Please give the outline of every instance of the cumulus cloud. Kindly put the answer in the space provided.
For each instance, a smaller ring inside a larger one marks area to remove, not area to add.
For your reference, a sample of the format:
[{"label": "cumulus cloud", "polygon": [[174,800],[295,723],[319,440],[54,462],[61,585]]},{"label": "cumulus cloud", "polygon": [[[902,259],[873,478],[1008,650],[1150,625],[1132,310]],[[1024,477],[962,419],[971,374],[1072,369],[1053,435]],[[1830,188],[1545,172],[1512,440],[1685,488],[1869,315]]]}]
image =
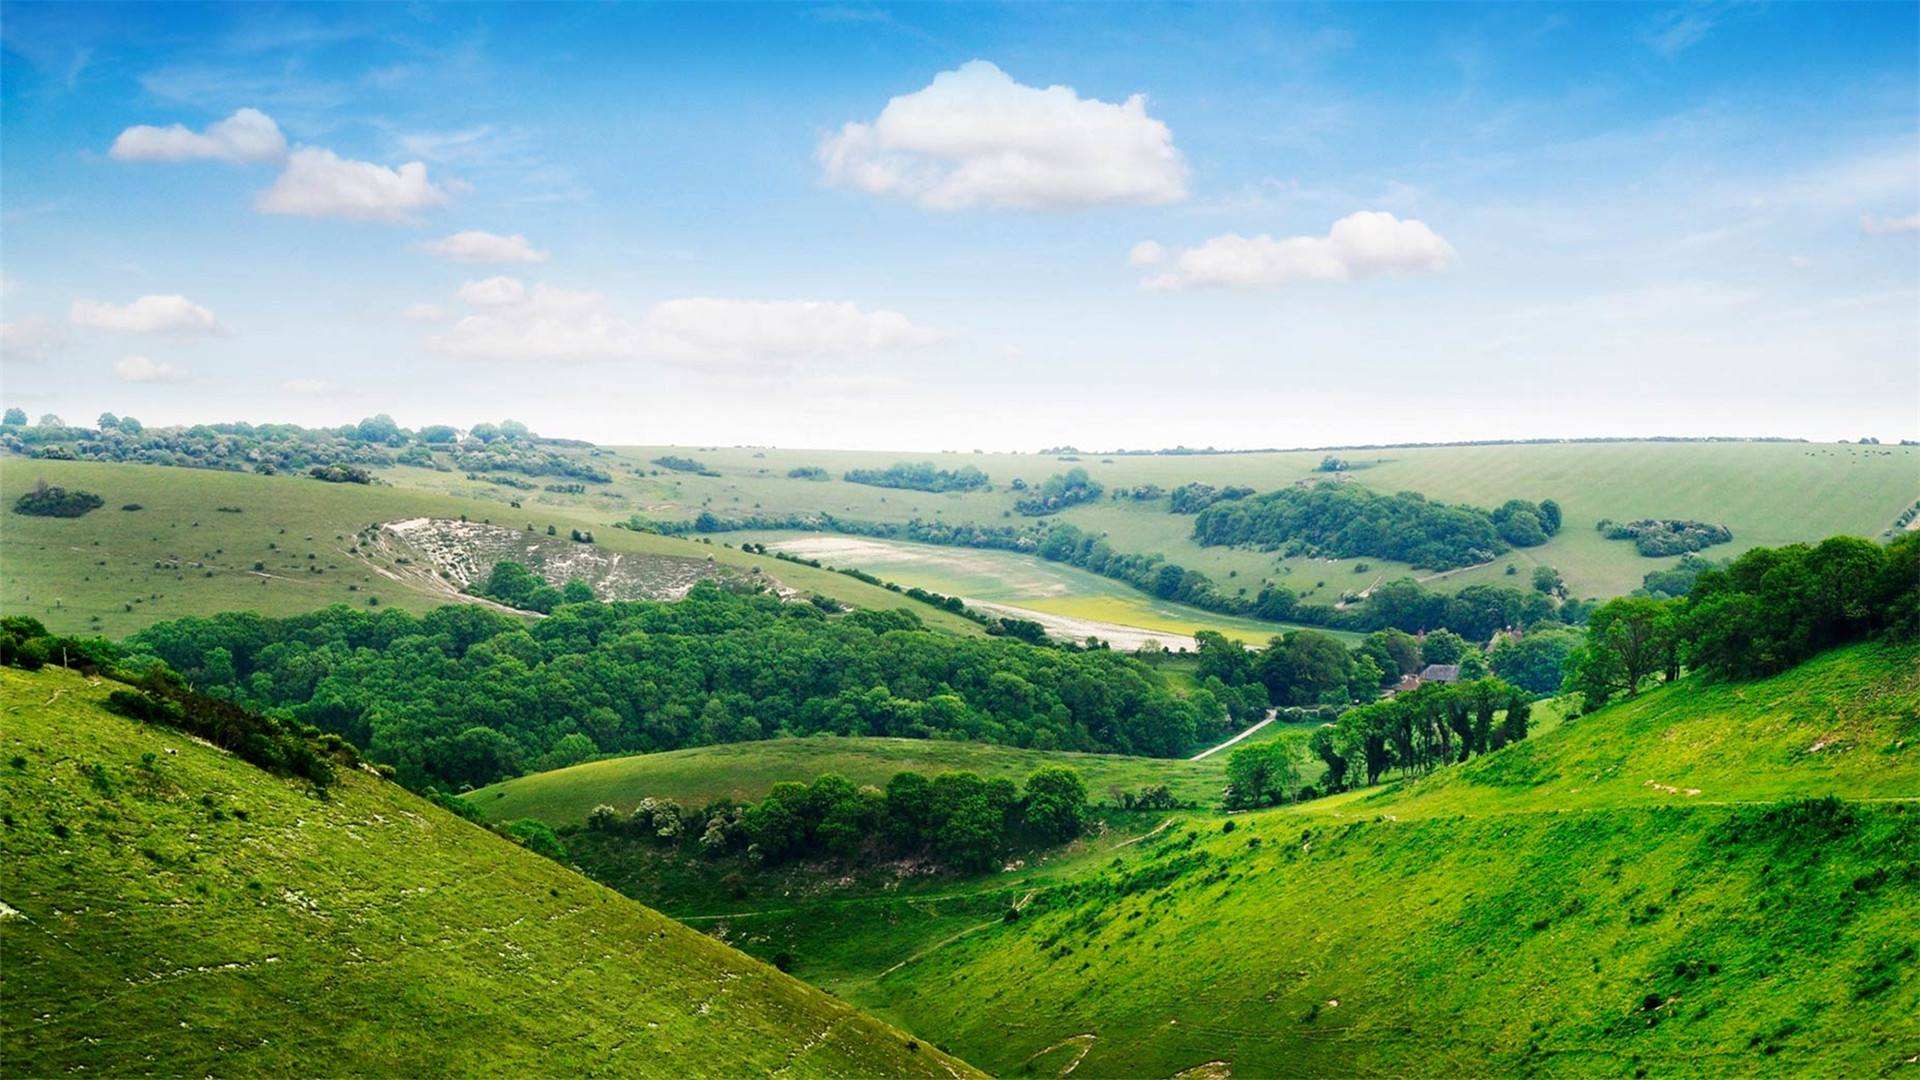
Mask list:
[{"label": "cumulus cloud", "polygon": [[169,382],[178,381],[186,377],[186,373],[170,363],[155,361],[143,355],[129,355],[114,364],[113,370],[116,377],[125,382]]},{"label": "cumulus cloud", "polygon": [[67,334],[64,327],[44,318],[30,317],[0,323],[0,357],[13,362],[39,362],[47,359],[67,344]]},{"label": "cumulus cloud", "polygon": [[195,132],[178,123],[164,127],[141,125],[127,128],[117,137],[108,153],[116,160],[174,162],[205,159],[239,163],[258,163],[279,161],[286,153],[286,140],[274,120],[256,109],[242,107],[226,119],[210,124],[203,132]]},{"label": "cumulus cloud", "polygon": [[264,213],[337,218],[394,224],[411,223],[416,212],[446,203],[448,192],[430,181],[425,164],[417,161],[404,164],[395,169],[368,162],[346,159],[325,148],[305,147],[293,151],[281,176],[257,199],[256,208]]},{"label": "cumulus cloud", "polygon": [[410,320],[424,322],[438,322],[444,320],[447,315],[446,310],[439,305],[424,302],[409,305],[401,311],[401,316]]},{"label": "cumulus cloud", "polygon": [[686,298],[657,303],[635,321],[615,312],[601,293],[561,289],[538,283],[529,288],[512,278],[495,278],[463,285],[458,296],[472,310],[443,333],[428,337],[427,346],[443,355],[482,360],[536,360],[659,359],[682,362],[736,364],[815,357],[882,354],[920,348],[941,340],[941,334],[891,310],[866,310],[847,302]]},{"label": "cumulus cloud", "polygon": [[465,304],[478,307],[490,307],[517,304],[526,299],[526,288],[520,280],[505,275],[464,283],[457,292],[458,299]]},{"label": "cumulus cloud", "polygon": [[1167,249],[1160,243],[1153,241],[1142,241],[1132,247],[1128,256],[1128,264],[1135,267],[1143,267],[1157,265],[1163,262],[1167,255]]},{"label": "cumulus cloud", "polygon": [[1920,233],[1920,212],[1903,217],[1874,217],[1870,215],[1863,215],[1861,222],[1862,231],[1866,234],[1875,236]]},{"label": "cumulus cloud", "polygon": [[423,250],[454,262],[471,263],[540,263],[548,260],[548,252],[536,250],[522,234],[504,236],[478,230],[467,230],[420,245]]},{"label": "cumulus cloud", "polygon": [[118,333],[149,334],[165,334],[183,337],[224,335],[226,331],[211,311],[179,295],[146,295],[125,306],[90,300],[75,300],[71,306],[70,319],[76,326]]},{"label": "cumulus cloud", "polygon": [[1193,287],[1270,288],[1311,281],[1343,282],[1383,275],[1439,272],[1453,265],[1457,256],[1452,246],[1421,221],[1398,219],[1389,212],[1358,212],[1336,221],[1325,236],[1300,236],[1277,239],[1265,234],[1249,237],[1226,233],[1180,253],[1168,272],[1145,280],[1147,287],[1171,289]]},{"label": "cumulus cloud", "polygon": [[828,183],[876,195],[906,199],[933,211],[972,208],[1066,209],[1105,205],[1162,204],[1185,199],[1187,168],[1166,124],[1147,115],[1145,96],[1137,94],[1118,104],[1081,97],[1068,86],[1031,87],[1019,84],[991,62],[977,60],[936,76],[929,87],[891,99],[872,123],[850,122],[821,141],[816,154]]},{"label": "cumulus cloud", "polygon": [[665,354],[693,359],[749,360],[757,358],[796,358],[825,355],[894,352],[924,347],[941,341],[941,333],[915,324],[901,313],[888,310],[864,311],[851,302],[794,301],[761,301],[711,298],[686,298],[657,303],[649,312],[645,324],[653,348]]}]

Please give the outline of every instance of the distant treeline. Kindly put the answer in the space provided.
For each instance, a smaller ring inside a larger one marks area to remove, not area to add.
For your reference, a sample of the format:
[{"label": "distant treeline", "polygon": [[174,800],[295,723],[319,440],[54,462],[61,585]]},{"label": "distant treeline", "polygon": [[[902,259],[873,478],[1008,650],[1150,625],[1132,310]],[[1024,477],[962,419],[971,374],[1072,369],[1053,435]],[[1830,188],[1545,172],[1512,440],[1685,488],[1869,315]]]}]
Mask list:
[{"label": "distant treeline", "polygon": [[1175,447],[1159,449],[1123,449],[1088,451],[1069,446],[1046,448],[1035,452],[1040,456],[1080,455],[1114,457],[1119,456],[1227,456],[1232,455],[1449,448],[1458,447],[1654,443],[1703,444],[1726,443],[1807,443],[1812,441],[1804,438],[1767,436],[1622,436],[1618,437],[1553,438],[1424,442],[1232,449]]},{"label": "distant treeline", "polygon": [[346,737],[414,786],[475,787],[533,767],[555,767],[593,756],[814,733],[967,739],[1027,747],[1177,756],[1223,728],[1218,704],[1182,698],[1149,664],[1111,651],[1044,648],[1002,637],[969,638],[928,631],[911,612],[859,610],[831,618],[817,607],[701,582],[680,602],[565,603],[537,624],[472,605],[452,605],[421,616],[340,606],[283,620],[238,613],[160,623],[127,640],[132,653],[164,661],[198,690]]},{"label": "distant treeline", "polygon": [[1326,483],[1285,489],[1207,507],[1195,518],[1193,540],[1203,546],[1243,546],[1282,551],[1291,556],[1371,557],[1396,560],[1418,567],[1445,570],[1486,562],[1510,550],[1510,546],[1528,547],[1542,544],[1561,527],[1559,505],[1550,499],[1537,504],[1514,499],[1491,512],[1470,506],[1433,502],[1412,491],[1387,496],[1354,484]]},{"label": "distant treeline", "polygon": [[11,408],[0,423],[0,448],[43,459],[119,462],[264,473],[308,473],[314,469],[338,469],[410,465],[447,470],[515,472],[535,476],[556,476],[601,483],[612,481],[608,472],[544,447],[551,445],[580,446],[571,440],[543,440],[516,421],[477,424],[464,435],[449,425],[431,425],[415,431],[401,427],[385,414],[335,428],[306,428],[290,424],[225,423],[149,428],[134,418],[102,413],[95,428],[68,425],[56,415],[47,414],[31,425],[23,411]]},{"label": "distant treeline", "polygon": [[941,469],[931,462],[899,462],[885,469],[855,469],[847,471],[842,478],[848,482],[887,488],[905,489],[936,493],[981,490],[989,486],[989,477],[975,466],[967,465],[951,470]]},{"label": "distant treeline", "polygon": [[635,838],[657,846],[676,846],[711,858],[738,854],[768,865],[824,857],[851,864],[903,857],[926,857],[956,869],[978,872],[994,868],[1004,854],[1019,847],[1050,847],[1080,836],[1088,821],[1088,799],[1079,774],[1064,767],[1046,767],[1030,775],[1022,788],[1005,779],[987,780],[967,770],[929,775],[908,771],[895,773],[883,790],[859,786],[831,772],[808,783],[777,783],[760,801],[740,804],[725,799],[691,811],[669,800],[643,799],[629,815],[605,805],[594,808],[585,822],[588,832]]}]

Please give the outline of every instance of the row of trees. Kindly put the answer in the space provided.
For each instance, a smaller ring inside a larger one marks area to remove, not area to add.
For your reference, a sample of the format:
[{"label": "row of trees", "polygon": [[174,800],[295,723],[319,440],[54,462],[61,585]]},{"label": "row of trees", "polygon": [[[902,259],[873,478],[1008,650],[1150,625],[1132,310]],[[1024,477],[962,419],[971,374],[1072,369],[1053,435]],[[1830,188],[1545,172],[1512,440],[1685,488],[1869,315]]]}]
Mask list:
[{"label": "row of trees", "polygon": [[824,774],[809,784],[788,781],[775,785],[761,801],[740,805],[726,799],[690,812],[667,800],[645,799],[628,815],[606,805],[595,808],[586,820],[589,831],[636,837],[655,844],[678,846],[711,857],[739,855],[770,865],[799,860],[832,859],[844,863],[863,863],[885,858],[923,857],[958,870],[977,872],[993,868],[1006,853],[1020,848],[1056,846],[1082,834],[1089,820],[1088,797],[1078,773],[1064,767],[1046,767],[1030,775],[1022,788],[1005,779],[987,780],[967,770],[928,775],[909,771],[897,772],[883,789],[857,786],[839,774]]},{"label": "row of trees", "polygon": [[1196,517],[1192,538],[1201,545],[1248,546],[1294,554],[1392,559],[1420,567],[1447,569],[1488,561],[1515,546],[1534,546],[1545,542],[1561,525],[1561,509],[1551,499],[1537,504],[1513,499],[1495,511],[1431,501],[1414,492],[1384,495],[1355,484],[1327,483],[1284,489],[1208,507]]},{"label": "row of trees", "polygon": [[1739,678],[1777,673],[1824,649],[1879,634],[1910,637],[1920,632],[1920,534],[1907,534],[1884,547],[1857,537],[1834,537],[1815,545],[1800,544],[1750,550],[1723,567],[1702,570],[1684,598],[1624,597],[1600,605],[1590,616],[1585,640],[1569,657],[1568,689],[1580,692],[1588,708],[1595,708],[1620,695],[1632,696],[1653,680],[1671,681],[1690,668],[1714,677]]},{"label": "row of trees", "polygon": [[1244,498],[1254,493],[1253,487],[1227,486],[1221,487],[1201,482],[1190,482],[1175,486],[1168,495],[1170,512],[1178,514],[1196,514],[1219,502]]},{"label": "row of trees", "polygon": [[857,611],[831,617],[816,607],[702,582],[679,602],[564,603],[535,625],[469,604],[418,615],[340,607],[280,620],[239,612],[156,624],[131,638],[128,646],[183,673],[196,688],[345,736],[414,786],[476,787],[536,765],[565,764],[558,756],[638,752],[815,732],[963,739],[1031,747],[1177,756],[1220,731],[1219,703],[1177,695],[1158,672],[1137,659],[1105,650],[1073,651],[1035,646],[1006,637],[964,638],[927,631],[910,611]]},{"label": "row of trees", "polygon": [[1328,793],[1376,783],[1392,769],[1404,776],[1422,775],[1440,766],[1490,752],[1527,737],[1531,711],[1529,695],[1494,677],[1456,684],[1431,684],[1345,712],[1334,725],[1317,729],[1309,739],[1309,749],[1327,765],[1321,787]]},{"label": "row of trees", "polygon": [[986,489],[990,478],[975,466],[965,465],[953,470],[942,469],[930,462],[899,462],[885,469],[855,469],[847,471],[842,478],[848,482],[888,488],[907,489],[937,493]]},{"label": "row of trees", "polygon": [[51,413],[28,425],[25,414],[15,408],[0,425],[0,446],[21,455],[52,459],[110,461],[268,473],[287,472],[305,473],[317,467],[386,467],[398,463],[440,468],[458,467],[470,472],[503,471],[539,476],[550,475],[604,483],[612,477],[585,460],[550,449],[557,440],[542,440],[518,421],[476,424],[464,437],[451,425],[431,425],[412,432],[383,414],[334,428],[307,428],[290,424],[223,423],[150,428],[136,419],[103,412],[93,428],[71,425]]}]

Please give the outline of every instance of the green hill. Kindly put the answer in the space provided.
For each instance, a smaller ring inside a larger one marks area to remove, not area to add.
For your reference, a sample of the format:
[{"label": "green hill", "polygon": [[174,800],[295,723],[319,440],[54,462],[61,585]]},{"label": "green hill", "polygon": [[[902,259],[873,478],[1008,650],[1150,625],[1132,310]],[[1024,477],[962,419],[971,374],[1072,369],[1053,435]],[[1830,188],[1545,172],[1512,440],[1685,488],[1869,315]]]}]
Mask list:
[{"label": "green hill", "polygon": [[7,871],[0,885],[0,1071],[12,1076],[144,1071],[175,1075],[734,1074],[786,1071],[819,1075],[961,1074],[967,1067],[827,996],[369,775],[344,775],[325,799],[195,740],[104,712],[105,685],[51,667],[35,674],[0,669],[0,827]]},{"label": "green hill", "polygon": [[758,800],[776,783],[789,780],[807,782],[825,773],[838,773],[858,784],[882,785],[899,771],[935,772],[970,770],[988,778],[1004,777],[1018,782],[1045,765],[1064,764],[1078,770],[1092,798],[1103,799],[1111,788],[1130,792],[1165,783],[1182,802],[1217,803],[1225,783],[1226,753],[1197,762],[1100,754],[1036,751],[988,744],[920,739],[861,737],[814,737],[716,745],[597,761],[511,779],[475,791],[464,797],[487,818],[502,821],[533,817],[553,825],[580,824],[596,805],[607,804],[629,812],[643,797],[668,798],[693,807],[725,798]]},{"label": "green hill", "polygon": [[0,577],[10,612],[35,616],[55,631],[123,636],[165,619],[240,610],[281,617],[343,603],[361,607],[383,604],[424,612],[456,598],[416,566],[397,565],[392,554],[360,546],[358,533],[373,524],[421,517],[486,521],[566,536],[576,527],[593,530],[599,549],[637,558],[706,559],[857,607],[913,610],[928,625],[963,634],[981,633],[976,623],[844,575],[709,544],[609,528],[604,517],[575,507],[539,505],[516,509],[503,502],[391,486],[325,483],[311,478],[157,466],[0,457],[0,503],[8,504],[37,481],[102,495],[105,506],[79,518],[32,517],[1,510],[9,550]]},{"label": "green hill", "polygon": [[1233,819],[1197,818],[1139,844],[1075,881],[1040,892],[1020,921],[983,926],[853,988],[852,996],[998,1073],[1165,1075],[1208,1065],[1240,1075],[1592,1073],[1700,1076],[1755,1072],[1866,1076],[1896,1071],[1920,1045],[1920,649],[1863,644],[1832,652],[1767,681],[1709,686],[1690,679],[1579,719],[1535,739],[1421,780]]}]

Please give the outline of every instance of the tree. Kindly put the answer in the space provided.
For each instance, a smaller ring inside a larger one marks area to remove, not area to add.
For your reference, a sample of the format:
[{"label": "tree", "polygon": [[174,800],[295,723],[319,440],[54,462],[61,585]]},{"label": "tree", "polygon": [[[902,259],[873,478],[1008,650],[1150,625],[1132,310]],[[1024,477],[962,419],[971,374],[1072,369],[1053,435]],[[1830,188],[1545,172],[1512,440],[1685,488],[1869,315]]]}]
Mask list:
[{"label": "tree", "polygon": [[1026,781],[1023,794],[1024,822],[1030,834],[1041,843],[1057,844],[1078,836],[1084,829],[1087,816],[1087,798],[1084,786],[1078,773],[1068,768],[1053,766],[1037,770]]},{"label": "tree", "polygon": [[1235,749],[1228,762],[1226,803],[1227,809],[1249,809],[1276,805],[1291,800],[1300,778],[1291,743],[1285,740],[1273,740]]},{"label": "tree", "polygon": [[596,598],[592,587],[582,579],[575,578],[568,581],[561,591],[563,603],[579,603],[592,601]]},{"label": "tree", "polygon": [[1564,579],[1558,570],[1550,566],[1535,566],[1532,575],[1532,587],[1539,593],[1554,596],[1564,595],[1566,590]]},{"label": "tree", "polygon": [[1570,687],[1584,694],[1587,709],[1598,708],[1619,691],[1633,697],[1650,677],[1665,670],[1669,678],[1678,677],[1678,653],[1681,641],[1678,602],[1639,597],[1621,597],[1598,606],[1589,617],[1587,640],[1569,655]]},{"label": "tree", "polygon": [[1559,691],[1564,678],[1567,659],[1579,642],[1578,636],[1568,631],[1535,630],[1516,640],[1503,638],[1496,644],[1489,657],[1491,670],[1502,679],[1532,694],[1541,695]]},{"label": "tree", "polygon": [[27,413],[22,409],[16,407],[6,409],[3,420],[0,420],[0,424],[7,426],[25,426],[28,421]]},{"label": "tree", "polygon": [[448,743],[440,756],[437,771],[455,783],[479,787],[516,772],[518,752],[511,740],[492,727],[477,725],[466,729]]},{"label": "tree", "polygon": [[1557,534],[1561,529],[1563,522],[1563,514],[1560,505],[1554,499],[1543,499],[1538,505],[1538,516],[1543,529],[1549,536]]},{"label": "tree", "polygon": [[1226,686],[1240,686],[1252,676],[1254,664],[1253,656],[1238,643],[1215,631],[1201,630],[1193,634],[1196,645],[1195,679],[1216,678]]},{"label": "tree", "polygon": [[1382,670],[1384,678],[1390,678],[1395,681],[1402,675],[1417,673],[1424,663],[1420,640],[1398,628],[1387,628],[1368,635],[1362,644],[1362,650],[1373,657]]},{"label": "tree", "polygon": [[1266,685],[1271,700],[1277,704],[1309,705],[1319,703],[1332,692],[1338,693],[1342,702],[1351,679],[1352,659],[1343,645],[1331,635],[1300,629],[1274,639],[1256,662],[1257,677]]},{"label": "tree", "polygon": [[1468,648],[1466,641],[1459,635],[1450,630],[1442,629],[1428,634],[1421,643],[1423,658],[1427,664],[1441,664],[1445,665],[1458,663]]}]

